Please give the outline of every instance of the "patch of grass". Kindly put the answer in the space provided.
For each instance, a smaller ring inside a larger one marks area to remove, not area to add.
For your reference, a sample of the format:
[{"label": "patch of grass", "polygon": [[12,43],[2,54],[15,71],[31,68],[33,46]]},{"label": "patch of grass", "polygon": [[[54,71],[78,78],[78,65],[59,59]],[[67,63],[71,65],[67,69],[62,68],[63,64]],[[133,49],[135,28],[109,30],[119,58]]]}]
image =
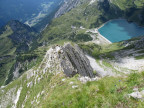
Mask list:
[{"label": "patch of grass", "polygon": [[121,45],[123,43],[121,42],[117,42],[119,43],[115,43],[105,46],[102,47],[101,53],[108,53],[112,52],[123,49],[125,47]]},{"label": "patch of grass", "polygon": [[92,72],[94,73],[92,74],[97,75],[97,72],[95,71]]},{"label": "patch of grass", "polygon": [[144,50],[140,50],[140,51],[137,52],[139,53],[144,53]]},{"label": "patch of grass", "polygon": [[127,83],[134,86],[135,85],[139,85],[140,84],[139,80],[140,76],[141,75],[137,73],[133,73],[129,75],[127,79]]},{"label": "patch of grass", "polygon": [[106,45],[102,46],[98,45],[93,43],[94,44],[79,44],[80,48],[87,52],[89,54],[98,59],[99,59],[100,56],[104,57],[102,58],[111,59],[115,59],[115,57],[111,54],[114,52],[120,50],[124,48],[121,44],[121,42],[117,43],[115,43],[105,46]]},{"label": "patch of grass", "polygon": [[10,70],[9,70],[13,65],[15,62],[14,57],[10,56],[11,57],[7,57],[0,61],[0,86],[5,84],[6,79],[8,76]]},{"label": "patch of grass", "polygon": [[5,31],[1,34],[0,35],[1,38],[3,38],[7,37],[13,33],[13,32],[10,26],[7,25],[5,28]]},{"label": "patch of grass", "polygon": [[71,40],[74,42],[84,42],[91,41],[93,38],[88,34],[76,34],[78,35],[74,35],[69,38]]},{"label": "patch of grass", "polygon": [[136,59],[144,59],[144,55],[139,55],[141,56],[135,56]]},{"label": "patch of grass", "polygon": [[96,44],[78,44],[80,48],[87,52],[89,54],[95,57],[98,55],[99,55],[99,54],[101,50],[101,46],[100,46]]}]

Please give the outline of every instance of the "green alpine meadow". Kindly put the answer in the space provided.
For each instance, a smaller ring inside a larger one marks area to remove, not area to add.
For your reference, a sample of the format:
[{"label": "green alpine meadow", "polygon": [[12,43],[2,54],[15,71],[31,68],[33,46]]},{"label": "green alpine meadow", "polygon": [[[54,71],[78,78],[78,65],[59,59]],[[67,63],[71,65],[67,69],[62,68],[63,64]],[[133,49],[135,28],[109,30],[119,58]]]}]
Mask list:
[{"label": "green alpine meadow", "polygon": [[41,0],[37,1],[31,0],[4,0],[0,1],[0,108],[143,108],[144,106],[144,0]]}]

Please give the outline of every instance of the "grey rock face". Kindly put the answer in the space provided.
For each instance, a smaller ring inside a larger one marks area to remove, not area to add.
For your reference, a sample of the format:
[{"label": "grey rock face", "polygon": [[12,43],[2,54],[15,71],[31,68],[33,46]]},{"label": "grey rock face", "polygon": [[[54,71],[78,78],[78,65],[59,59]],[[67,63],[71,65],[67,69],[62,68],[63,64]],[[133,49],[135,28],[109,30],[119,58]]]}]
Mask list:
[{"label": "grey rock face", "polygon": [[138,48],[144,48],[144,37],[142,38],[138,41],[135,43],[135,47]]},{"label": "grey rock face", "polygon": [[55,18],[56,18],[69,11],[73,8],[77,6],[77,4],[81,1],[79,0],[65,0],[64,3],[56,13],[54,17]]},{"label": "grey rock face", "polygon": [[88,76],[92,78],[93,76],[94,78],[93,71],[93,70],[91,66],[90,67],[90,63],[89,61],[82,51],[81,51],[79,47],[75,45],[75,48],[70,45],[71,44],[66,44],[63,48],[62,46],[62,50],[59,51],[59,55],[61,63],[61,65],[63,68],[65,74],[69,77],[71,77],[78,73],[79,74],[82,76]]},{"label": "grey rock face", "polygon": [[144,48],[144,37],[138,37],[140,38],[133,41],[124,41],[123,45],[126,46],[132,46],[137,49]]},{"label": "grey rock face", "polygon": [[14,67],[14,73],[13,71],[14,78],[18,78],[19,76],[19,72],[22,66],[21,63],[20,64],[19,62],[15,64]]}]

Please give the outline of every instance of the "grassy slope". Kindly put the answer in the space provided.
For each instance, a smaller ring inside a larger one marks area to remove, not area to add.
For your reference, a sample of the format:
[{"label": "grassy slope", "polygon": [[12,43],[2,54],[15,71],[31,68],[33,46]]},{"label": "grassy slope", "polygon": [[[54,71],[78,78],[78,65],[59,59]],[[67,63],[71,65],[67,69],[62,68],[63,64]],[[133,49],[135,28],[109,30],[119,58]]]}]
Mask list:
[{"label": "grassy slope", "polygon": [[[142,73],[134,73],[125,78],[121,77],[107,77],[103,78],[98,81],[88,82],[86,84],[82,84],[77,78],[79,77],[77,76],[76,76],[72,78],[68,78],[64,81],[61,80],[66,78],[61,74],[59,74],[55,76],[51,74],[50,73],[45,75],[41,81],[35,85],[34,84],[31,88],[27,87],[27,83],[34,80],[34,78],[32,78],[28,80],[26,79],[26,75],[16,80],[3,89],[5,91],[3,94],[0,90],[0,97],[4,94],[9,90],[12,88],[16,87],[17,91],[19,87],[23,87],[20,97],[20,99],[18,102],[17,107],[21,107],[22,103],[26,102],[25,103],[25,107],[27,108],[32,107],[45,108],[49,107],[50,108],[60,108],[58,107],[65,108],[77,108],[75,107],[86,108],[100,107],[107,108],[121,107],[125,108],[128,107],[139,108],[143,108],[144,103],[142,101],[131,98],[130,99],[127,95],[133,92],[133,87],[137,87],[140,91],[144,89],[143,86],[144,82],[143,80],[144,76],[144,72]],[[78,88],[73,89],[71,85],[78,85]],[[24,101],[26,97],[27,94],[27,99],[28,100]],[[72,82],[75,84],[70,84],[68,83]],[[44,91],[44,94],[41,94],[42,91]],[[38,98],[37,99],[38,94],[40,94]],[[32,105],[31,102],[35,102]]]},{"label": "grassy slope", "polygon": [[113,4],[117,5],[120,9],[125,10],[129,8],[135,7],[134,6],[138,8],[142,8],[144,5],[144,0],[112,0]]},{"label": "grassy slope", "polygon": [[143,13],[144,15],[143,7],[144,9],[144,0],[112,0],[113,4],[120,8],[124,13],[124,15],[129,21],[133,21],[138,23],[139,25],[143,26],[144,24],[143,17],[144,19]]},{"label": "grassy slope", "polygon": [[[61,16],[61,17],[54,19],[48,27],[44,30],[42,34],[43,35],[43,39],[42,37],[41,42],[44,41],[49,41],[63,39],[68,38],[72,36],[77,34],[79,31],[79,27],[82,26],[85,28],[89,28],[91,24],[95,22],[98,18],[98,17],[101,13],[100,11],[96,9],[97,5],[98,4],[96,4],[92,6],[88,6],[88,3],[90,2],[87,2],[82,5],[78,6],[78,7],[73,9],[69,12],[64,15]],[[72,29],[71,26],[75,26],[77,27],[76,29]],[[85,8],[90,8],[88,12],[84,12],[88,10]]]},{"label": "grassy slope", "polygon": [[0,69],[0,85],[4,84],[5,81],[8,74],[10,70],[10,69],[15,61],[13,55],[14,57],[14,53],[16,49],[17,48],[13,47],[13,43],[12,43],[11,39],[10,39],[7,37],[13,33],[13,32],[9,26],[6,26],[6,28],[5,32],[3,32],[0,36],[0,57],[6,56],[10,56],[5,58],[1,60],[0,61],[1,66]]},{"label": "grassy slope", "polygon": [[[69,107],[70,108],[77,108],[75,107],[84,108],[91,108],[96,107],[101,108],[99,107],[106,108],[122,107],[124,108],[129,107],[138,108],[136,107],[142,108],[144,104],[142,101],[136,100],[132,98],[128,98],[128,96],[126,96],[134,91],[132,90],[134,87],[138,87],[140,89],[138,90],[143,90],[143,83],[144,74],[139,74],[133,73],[126,78],[116,77],[118,78],[108,77],[102,78],[101,80],[92,82],[88,82],[85,84],[81,84],[77,79],[77,78],[66,79],[66,81],[62,83],[61,83],[57,81],[57,85],[50,93],[48,92],[49,95],[46,98],[40,105],[43,108],[51,107],[52,108],[56,108],[60,107],[65,108]],[[72,85],[69,84],[70,81],[73,81],[75,85],[78,85],[79,87],[75,89],[72,89]]]},{"label": "grassy slope", "polygon": [[116,51],[118,51],[124,49],[124,46],[120,44],[122,44],[122,42],[118,42],[120,43],[115,43],[107,45],[101,46],[102,45],[97,45],[93,43],[91,44],[82,44],[84,43],[79,44],[79,47],[83,49],[85,51],[90,55],[96,58],[97,59],[99,59],[100,56],[104,56],[102,57],[111,59],[114,57],[110,54]]},{"label": "grassy slope", "polygon": [[1,52],[0,50],[0,56],[2,56],[6,54],[10,55],[13,54],[13,53],[15,49],[13,46],[13,44],[11,40],[12,39],[10,39],[7,37],[13,33],[12,29],[8,26],[6,26],[5,29],[6,29],[0,36],[0,41],[1,39],[0,44],[0,48]]}]

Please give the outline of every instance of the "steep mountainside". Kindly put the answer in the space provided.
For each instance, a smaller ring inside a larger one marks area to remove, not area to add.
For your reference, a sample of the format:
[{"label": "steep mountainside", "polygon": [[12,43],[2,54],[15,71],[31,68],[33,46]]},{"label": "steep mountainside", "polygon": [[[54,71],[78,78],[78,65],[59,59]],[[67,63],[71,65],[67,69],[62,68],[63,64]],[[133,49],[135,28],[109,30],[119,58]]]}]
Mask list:
[{"label": "steep mountainside", "polygon": [[58,7],[54,9],[52,9],[54,10],[50,12],[49,15],[48,15],[42,20],[35,25],[33,26],[36,28],[40,31],[39,29],[42,28],[44,28],[40,30],[42,31],[48,26],[52,19],[59,17],[69,11],[74,8],[80,3],[81,3],[80,0],[61,0],[61,2],[60,2]]},{"label": "steep mountainside", "polygon": [[144,25],[143,20],[143,11],[144,13],[143,6],[140,5],[143,3],[144,3],[144,1],[132,0],[131,0],[127,2],[127,0],[119,1],[121,0],[110,0],[112,1],[106,0],[97,0],[90,3],[91,1],[86,0],[80,3],[82,4],[73,9],[69,12],[59,18],[54,19],[48,27],[44,30],[42,34],[43,36],[40,40],[40,42],[46,41],[50,42],[59,40],[60,39],[65,39],[72,40],[73,37],[74,39],[76,35],[83,34],[83,28],[87,28],[86,29],[98,27],[102,24],[111,19],[120,18],[125,18],[129,21],[133,21],[138,23],[140,25]]},{"label": "steep mountainside", "polygon": [[15,61],[16,55],[18,53],[23,53],[33,49],[36,47],[37,43],[36,41],[38,34],[35,30],[26,25],[19,22],[19,21],[14,20],[9,22],[8,21],[7,25],[6,25],[0,29],[0,69],[0,85],[4,84],[5,81],[8,76],[9,73],[11,68]]},{"label": "steep mountainside", "polygon": [[122,15],[130,21],[132,21],[136,22],[140,25],[144,25],[144,20],[143,22],[144,16],[144,0],[128,0],[130,1],[125,0],[121,1],[122,0],[111,0],[110,2],[122,11]]},{"label": "steep mountainside", "polygon": [[55,14],[54,18],[56,18],[71,10],[73,8],[75,8],[80,1],[81,0],[65,0],[64,3]]}]

